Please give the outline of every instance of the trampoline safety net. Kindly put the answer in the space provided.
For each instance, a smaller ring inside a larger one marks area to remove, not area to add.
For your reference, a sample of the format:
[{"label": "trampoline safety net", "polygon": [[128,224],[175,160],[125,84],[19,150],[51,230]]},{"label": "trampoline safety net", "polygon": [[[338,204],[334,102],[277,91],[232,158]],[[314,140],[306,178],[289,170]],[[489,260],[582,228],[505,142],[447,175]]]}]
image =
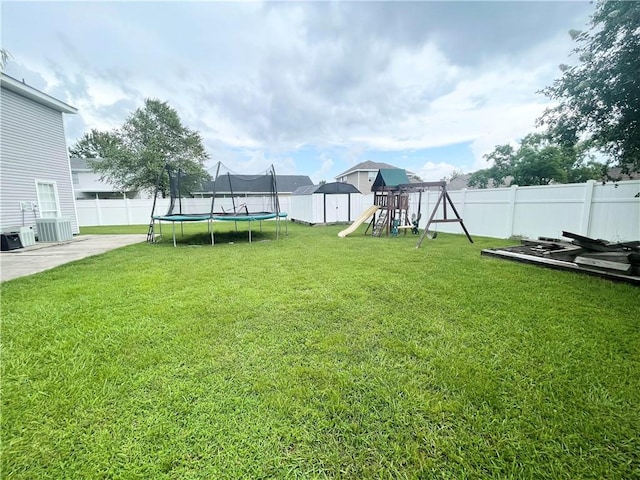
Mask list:
[{"label": "trampoline safety net", "polygon": [[280,214],[275,168],[271,166],[267,171],[253,175],[240,174],[234,173],[219,162],[214,168],[215,174],[212,180],[206,180],[177,168],[167,165],[163,172],[164,177],[163,182],[168,181],[170,197],[169,209],[165,212],[153,212],[152,216],[159,214],[163,216],[186,215],[200,216],[209,215],[245,215],[271,213]]}]

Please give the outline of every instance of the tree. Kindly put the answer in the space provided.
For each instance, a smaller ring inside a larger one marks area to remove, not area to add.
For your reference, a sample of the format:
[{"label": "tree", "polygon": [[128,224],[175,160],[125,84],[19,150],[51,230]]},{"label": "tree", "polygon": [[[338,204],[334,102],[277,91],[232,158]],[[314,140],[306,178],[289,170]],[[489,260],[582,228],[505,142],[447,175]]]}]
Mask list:
[{"label": "tree", "polygon": [[468,181],[468,185],[472,187],[483,188],[488,188],[490,182],[493,186],[498,187],[502,185],[507,177],[511,176],[515,160],[515,150],[510,144],[496,146],[493,152],[482,156],[486,161],[494,163],[490,168],[479,170],[471,174]]},{"label": "tree", "polygon": [[581,143],[574,146],[564,146],[556,144],[546,135],[537,133],[528,135],[523,138],[517,150],[510,145],[499,145],[495,147],[494,151],[484,156],[487,161],[493,161],[493,166],[473,173],[470,177],[468,184],[480,188],[487,188],[491,182],[495,186],[514,184],[522,186],[533,185],[546,185],[552,183],[576,183],[600,177],[602,167],[589,157],[587,145]]},{"label": "tree", "polygon": [[514,159],[512,171],[513,183],[521,186],[530,185],[547,185],[552,182],[559,183],[566,183],[568,176],[567,171],[573,164],[575,159],[570,155],[566,158],[567,151],[556,145],[551,145],[541,134],[529,134],[523,139]]},{"label": "tree", "polygon": [[82,138],[77,141],[74,145],[69,148],[70,156],[90,159],[99,158],[110,158],[117,155],[118,149],[122,148],[122,144],[118,135],[116,132],[103,132],[93,129],[89,133],[85,133]]},{"label": "tree", "polygon": [[496,146],[493,152],[484,156],[485,160],[493,162],[493,166],[490,169],[490,178],[494,181],[495,186],[499,186],[504,183],[506,178],[511,175],[515,162],[515,150],[510,144]]},{"label": "tree", "polygon": [[467,185],[473,187],[484,189],[488,188],[489,184],[491,180],[491,174],[490,169],[481,169],[471,174],[468,180]]},{"label": "tree", "polygon": [[[210,176],[203,166],[209,157],[204,148],[200,134],[182,125],[177,112],[166,103],[155,99],[146,99],[143,108],[139,108],[129,116],[121,128],[110,132],[101,132],[94,130],[84,136],[70,148],[70,153],[90,159],[89,163],[96,172],[101,174],[101,179],[106,180],[124,190],[154,190],[160,179],[159,190],[165,197],[169,190],[167,175],[161,175],[166,165],[175,171],[181,170],[184,178],[194,185],[202,180],[209,180]],[[90,160],[99,156],[101,160]],[[182,186],[188,186],[185,180]]]},{"label": "tree", "polygon": [[465,174],[462,170],[454,169],[451,173],[451,174],[445,176],[442,180],[448,183],[449,183],[458,178],[459,178]]},{"label": "tree", "polygon": [[640,2],[605,1],[600,0],[591,18],[589,30],[584,32],[574,30],[569,33],[578,44],[574,51],[580,61],[574,66],[561,65],[562,76],[542,92],[551,99],[560,101],[558,106],[546,110],[538,122],[542,125],[546,125],[555,141],[564,146],[575,145],[579,139],[585,140],[589,145],[609,154],[613,161],[618,163],[624,173],[640,171],[640,78]]},{"label": "tree", "polygon": [[9,60],[12,56],[9,51],[3,48],[0,48],[0,70],[4,70],[4,68]]}]

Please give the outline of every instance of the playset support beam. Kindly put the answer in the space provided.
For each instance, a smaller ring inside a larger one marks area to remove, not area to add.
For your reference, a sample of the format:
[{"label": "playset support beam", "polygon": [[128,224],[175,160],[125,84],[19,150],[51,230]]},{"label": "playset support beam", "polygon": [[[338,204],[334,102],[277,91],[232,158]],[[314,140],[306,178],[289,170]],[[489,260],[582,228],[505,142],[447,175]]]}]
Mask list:
[{"label": "playset support beam", "polygon": [[[413,188],[417,188],[440,187],[440,195],[422,234],[415,248],[419,248],[428,232],[429,226],[434,223],[451,223],[456,222],[460,224],[466,236],[471,243],[474,243],[447,191],[445,182],[420,182],[422,183],[403,185],[400,187]],[[456,218],[447,218],[447,202],[454,213]],[[443,218],[435,218],[441,203],[443,207]]]}]

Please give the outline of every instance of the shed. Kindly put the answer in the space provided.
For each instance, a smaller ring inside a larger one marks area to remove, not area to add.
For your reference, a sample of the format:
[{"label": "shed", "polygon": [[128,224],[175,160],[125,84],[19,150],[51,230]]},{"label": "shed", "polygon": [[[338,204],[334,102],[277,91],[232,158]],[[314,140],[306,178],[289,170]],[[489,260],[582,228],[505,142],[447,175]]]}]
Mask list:
[{"label": "shed", "polygon": [[352,195],[358,195],[362,193],[352,184],[341,182],[333,182],[317,185],[303,186],[298,188],[292,193],[290,211],[290,216],[292,220],[310,224],[351,222],[354,217],[354,209],[359,206],[358,202],[352,202]]},{"label": "shed", "polygon": [[392,168],[394,169],[380,169],[372,185],[371,190],[375,192],[378,191],[391,191],[400,189],[398,185],[409,184],[410,182],[405,169]]}]

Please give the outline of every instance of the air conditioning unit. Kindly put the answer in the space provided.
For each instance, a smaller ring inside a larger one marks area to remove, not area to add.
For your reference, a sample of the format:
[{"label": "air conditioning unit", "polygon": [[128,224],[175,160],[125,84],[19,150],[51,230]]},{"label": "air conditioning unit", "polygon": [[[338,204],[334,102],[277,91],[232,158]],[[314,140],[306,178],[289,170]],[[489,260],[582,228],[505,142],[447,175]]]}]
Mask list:
[{"label": "air conditioning unit", "polygon": [[22,227],[17,227],[15,231],[17,231],[23,247],[33,246],[36,242],[35,237],[35,233],[32,227],[28,227],[20,226]]},{"label": "air conditioning unit", "polygon": [[71,223],[68,218],[59,217],[55,218],[41,218],[36,220],[36,224],[39,242],[56,242],[69,241],[73,239],[73,235],[71,227]]}]

